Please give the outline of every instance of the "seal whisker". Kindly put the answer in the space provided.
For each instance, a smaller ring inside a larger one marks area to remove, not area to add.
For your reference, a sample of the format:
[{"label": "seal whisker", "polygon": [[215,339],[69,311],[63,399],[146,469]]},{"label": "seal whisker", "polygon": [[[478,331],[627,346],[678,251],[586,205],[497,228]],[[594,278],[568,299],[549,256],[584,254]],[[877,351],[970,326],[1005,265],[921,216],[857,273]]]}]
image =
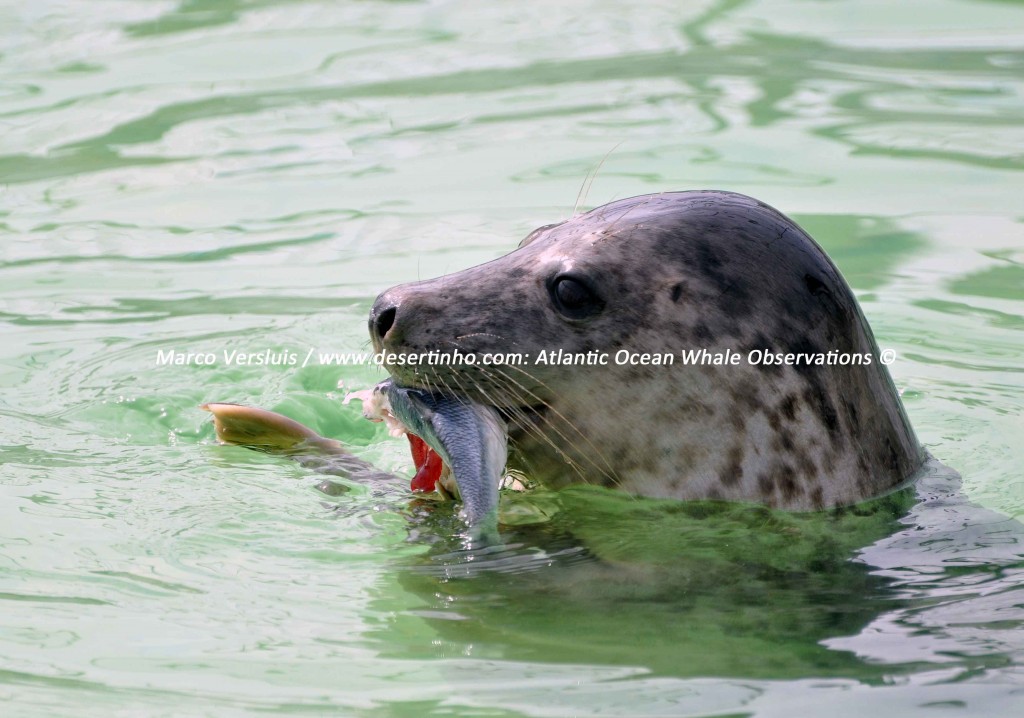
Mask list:
[{"label": "seal whisker", "polygon": [[[497,388],[505,393],[506,401],[500,401],[496,398],[479,382],[474,384],[474,389],[482,394],[494,406],[500,406],[503,410],[519,419],[524,429],[533,431],[535,436],[547,443],[555,450],[559,450],[558,446],[548,437],[540,431],[524,409],[519,406],[521,402],[525,403],[525,398],[513,391],[508,380],[503,380],[485,367],[479,367],[483,377],[499,384]],[[464,386],[457,375],[453,374],[450,378],[458,385],[460,392],[455,392],[466,396],[470,391]],[[451,387],[439,376],[440,381],[451,391]]]},{"label": "seal whisker", "polygon": [[[477,385],[477,390],[481,392],[491,405],[496,407],[498,403],[483,386]],[[459,380],[457,375],[453,375],[452,378],[461,391],[457,392],[452,391],[454,393],[465,395],[466,393],[466,389]],[[451,388],[442,378],[442,382],[451,392]],[[496,427],[490,426],[492,431],[496,431]]]},{"label": "seal whisker", "polygon": [[[585,203],[591,189],[596,178],[604,164],[611,154],[621,146],[625,140],[622,140],[610,149],[602,158],[594,170],[585,177],[583,185],[578,193],[572,216],[576,217],[579,206],[583,203]],[[582,192],[582,201],[580,196]],[[587,181],[589,177],[589,185]]]},{"label": "seal whisker", "polygon": [[570,218],[575,218],[577,215],[577,211],[591,172],[589,169],[582,182],[575,201]]},{"label": "seal whisker", "polygon": [[[532,415],[520,407],[513,405],[502,408],[518,420],[518,426],[531,435],[548,445],[558,454],[563,457],[565,462],[582,480],[586,481],[587,477],[580,465],[563,451],[537,424],[537,420],[546,422],[563,441],[571,441],[552,424],[550,420],[541,415]],[[503,381],[498,377],[489,373],[489,378],[508,387],[508,381]]]},{"label": "seal whisker", "polygon": [[[397,384],[453,390],[474,402],[488,402],[510,421],[521,444],[518,460],[536,467],[538,481],[556,486],[577,480],[616,485],[635,496],[755,501],[796,511],[850,504],[898,486],[921,465],[923,455],[856,298],[822,248],[791,219],[754,198],[723,191],[667,192],[619,200],[585,212],[581,209],[615,147],[582,181],[570,220],[536,229],[507,257],[438,278],[394,287],[379,295],[369,316],[374,348],[388,355],[432,351],[445,355],[441,363],[386,365]],[[483,362],[486,353],[505,350],[523,359]],[[589,360],[603,347],[626,352],[622,357]],[[540,352],[555,349],[573,359],[541,360]]]},{"label": "seal whisker", "polygon": [[[495,372],[518,385],[520,389],[538,401],[547,409],[553,413],[578,435],[602,461],[607,469],[603,468],[594,461],[589,461],[596,470],[614,483],[618,482],[614,469],[600,448],[573,422],[562,414],[549,402],[543,399],[507,374],[494,366]],[[563,433],[558,430],[554,423],[547,416],[540,416],[541,420],[547,422],[549,426],[565,440],[570,441]],[[539,381],[528,372],[519,367],[510,366],[509,368],[516,369],[534,381],[544,385],[544,383]]]}]

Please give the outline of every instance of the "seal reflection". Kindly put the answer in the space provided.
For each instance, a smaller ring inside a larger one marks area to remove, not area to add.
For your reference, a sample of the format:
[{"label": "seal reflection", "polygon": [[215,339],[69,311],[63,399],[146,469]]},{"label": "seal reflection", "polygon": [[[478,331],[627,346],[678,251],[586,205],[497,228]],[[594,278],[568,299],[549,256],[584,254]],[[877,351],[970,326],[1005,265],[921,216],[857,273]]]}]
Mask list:
[{"label": "seal reflection", "polygon": [[395,575],[399,588],[422,599],[422,609],[401,614],[371,634],[388,656],[420,659],[456,656],[500,657],[505,660],[644,666],[657,675],[777,678],[850,674],[853,665],[861,675],[865,666],[851,653],[827,649],[823,640],[856,634],[884,612],[903,605],[888,579],[873,574],[870,566],[851,560],[861,548],[893,533],[915,500],[912,488],[844,510],[798,514],[726,502],[679,502],[636,499],[600,487],[582,486],[552,494],[534,493],[512,499],[555,503],[559,509],[546,521],[503,531],[503,545],[467,551],[446,524],[452,520],[447,511],[422,511],[412,518],[411,540],[429,544],[427,553],[401,562]]}]

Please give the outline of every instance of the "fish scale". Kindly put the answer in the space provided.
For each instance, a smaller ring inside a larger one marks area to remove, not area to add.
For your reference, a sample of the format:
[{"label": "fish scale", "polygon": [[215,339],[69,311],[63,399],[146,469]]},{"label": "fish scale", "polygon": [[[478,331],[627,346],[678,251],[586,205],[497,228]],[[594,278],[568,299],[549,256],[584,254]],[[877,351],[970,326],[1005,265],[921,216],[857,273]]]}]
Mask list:
[{"label": "fish scale", "polygon": [[457,397],[399,386],[389,379],[377,385],[374,390],[387,398],[391,412],[409,431],[422,439],[439,455],[452,472],[463,506],[462,515],[470,526],[495,526],[497,518],[498,491],[507,460],[507,434],[504,422],[494,408]]}]

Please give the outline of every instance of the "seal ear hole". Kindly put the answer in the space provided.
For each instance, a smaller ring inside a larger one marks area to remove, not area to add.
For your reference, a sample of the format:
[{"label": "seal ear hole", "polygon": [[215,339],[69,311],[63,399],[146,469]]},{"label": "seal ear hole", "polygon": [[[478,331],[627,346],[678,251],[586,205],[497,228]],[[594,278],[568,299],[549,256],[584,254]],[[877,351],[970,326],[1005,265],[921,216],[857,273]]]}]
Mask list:
[{"label": "seal ear hole", "polygon": [[554,305],[561,314],[570,319],[584,319],[600,313],[604,309],[605,303],[584,278],[568,274],[563,274],[555,277],[549,284],[549,291]]},{"label": "seal ear hole", "polygon": [[810,293],[814,295],[828,294],[829,292],[825,284],[812,275],[806,274],[804,278],[805,285]]},{"label": "seal ear hole", "polygon": [[671,298],[674,303],[678,302],[682,295],[684,288],[683,283],[678,283],[672,287],[671,292]]}]

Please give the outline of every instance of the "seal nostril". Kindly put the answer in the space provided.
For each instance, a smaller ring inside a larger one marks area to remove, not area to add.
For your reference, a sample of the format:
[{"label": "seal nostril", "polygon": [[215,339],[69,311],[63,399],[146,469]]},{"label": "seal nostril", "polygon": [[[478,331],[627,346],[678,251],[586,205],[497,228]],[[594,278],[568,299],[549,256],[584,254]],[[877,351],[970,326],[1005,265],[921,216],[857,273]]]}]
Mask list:
[{"label": "seal nostril", "polygon": [[397,307],[390,307],[379,314],[375,321],[375,326],[378,338],[383,339],[394,324],[397,311]]}]

